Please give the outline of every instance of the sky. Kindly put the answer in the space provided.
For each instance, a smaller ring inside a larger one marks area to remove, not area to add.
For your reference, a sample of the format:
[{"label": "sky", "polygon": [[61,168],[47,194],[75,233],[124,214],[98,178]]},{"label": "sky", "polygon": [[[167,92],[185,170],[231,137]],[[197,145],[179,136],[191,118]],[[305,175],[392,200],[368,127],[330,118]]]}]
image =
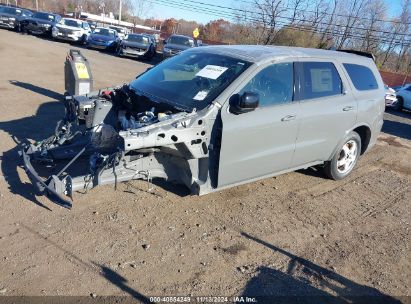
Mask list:
[{"label": "sky", "polygon": [[[204,5],[187,2],[183,0],[148,0],[149,10],[145,17],[153,17],[157,19],[165,19],[173,17],[177,19],[193,20],[205,24],[211,20],[217,19],[221,16],[221,12],[213,12],[211,7],[210,11],[196,12],[193,11],[203,10]],[[249,3],[253,3],[253,0],[192,0],[202,3],[234,8],[239,8],[243,7]],[[402,0],[385,0],[389,10],[387,14],[391,16],[400,12]],[[224,11],[229,14],[233,14],[235,11],[227,9],[213,7],[220,11]]]}]

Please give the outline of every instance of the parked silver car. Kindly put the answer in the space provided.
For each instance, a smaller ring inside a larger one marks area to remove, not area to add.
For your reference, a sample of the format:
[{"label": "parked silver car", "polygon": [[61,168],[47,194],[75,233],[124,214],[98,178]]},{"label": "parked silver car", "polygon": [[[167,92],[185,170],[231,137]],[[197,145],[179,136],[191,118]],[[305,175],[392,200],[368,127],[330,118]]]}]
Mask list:
[{"label": "parked silver car", "polygon": [[155,46],[151,36],[143,34],[128,34],[119,44],[117,52],[118,56],[125,56],[143,58],[150,60],[155,56],[156,52]]},{"label": "parked silver car", "polygon": [[[68,97],[66,101],[66,117],[50,138],[24,149],[23,154],[26,171],[39,190],[51,195],[54,200],[66,208],[71,208],[71,201],[65,197],[75,191],[129,180],[161,178],[187,186],[193,194],[204,194],[287,172],[318,165],[323,166],[327,176],[336,180],[342,179],[351,173],[359,157],[374,145],[383,123],[385,87],[373,60],[364,56],[334,51],[284,47],[244,46],[212,46],[191,49],[163,62],[142,74],[129,84],[81,96]],[[38,176],[37,164],[56,165],[63,161],[64,168],[45,179]]]}]

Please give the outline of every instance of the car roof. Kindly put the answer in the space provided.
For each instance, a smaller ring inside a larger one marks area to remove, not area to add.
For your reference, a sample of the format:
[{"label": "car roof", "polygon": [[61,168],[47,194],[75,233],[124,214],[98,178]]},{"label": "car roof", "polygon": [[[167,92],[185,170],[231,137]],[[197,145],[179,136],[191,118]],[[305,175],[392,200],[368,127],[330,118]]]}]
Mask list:
[{"label": "car roof", "polygon": [[183,35],[173,34],[174,35],[170,35],[170,37],[180,37],[192,39],[194,38],[187,36]]},{"label": "car roof", "polygon": [[67,20],[78,21],[83,22],[83,21],[78,19],[65,17],[61,19]]},{"label": "car roof", "polygon": [[49,14],[47,15],[61,16],[58,14],[49,12],[43,11],[37,11],[33,13]]},{"label": "car roof", "polygon": [[105,29],[115,31],[115,30],[111,28],[105,27],[101,26],[103,27],[96,27],[96,29]]},{"label": "car roof", "polygon": [[199,48],[193,48],[188,51],[193,52],[207,52],[230,56],[256,63],[268,61],[271,59],[275,59],[279,57],[297,57],[340,58],[338,59],[345,58],[353,60],[373,60],[366,57],[354,54],[330,50],[317,49],[296,47],[278,46],[247,45],[246,45],[220,45],[216,46],[206,46]]},{"label": "car roof", "polygon": [[120,26],[112,25],[107,26],[110,28],[119,29],[127,29],[125,28]]}]

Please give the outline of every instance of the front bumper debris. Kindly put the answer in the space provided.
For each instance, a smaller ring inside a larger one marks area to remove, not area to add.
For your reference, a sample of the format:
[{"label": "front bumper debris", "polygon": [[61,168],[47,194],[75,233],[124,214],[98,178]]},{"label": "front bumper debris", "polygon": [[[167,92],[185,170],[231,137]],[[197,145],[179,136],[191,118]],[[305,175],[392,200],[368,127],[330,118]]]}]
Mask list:
[{"label": "front bumper debris", "polygon": [[31,156],[33,152],[33,146],[31,146],[26,149],[25,147],[21,152],[24,163],[24,167],[25,171],[32,183],[38,190],[42,194],[44,194],[49,197],[52,201],[61,206],[68,209],[72,209],[72,178],[68,175],[61,179],[57,176],[53,175],[46,180],[42,179],[35,170],[31,163]]}]

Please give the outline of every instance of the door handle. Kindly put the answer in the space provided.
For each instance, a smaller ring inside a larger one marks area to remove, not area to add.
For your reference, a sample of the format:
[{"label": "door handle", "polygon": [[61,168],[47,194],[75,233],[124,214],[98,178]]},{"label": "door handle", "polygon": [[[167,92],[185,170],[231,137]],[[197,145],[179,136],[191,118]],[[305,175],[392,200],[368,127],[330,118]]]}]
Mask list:
[{"label": "door handle", "polygon": [[288,115],[284,117],[280,120],[283,121],[291,121],[296,119],[296,116],[294,115]]},{"label": "door handle", "polygon": [[354,110],[354,106],[347,106],[343,108],[343,111],[350,111]]}]

